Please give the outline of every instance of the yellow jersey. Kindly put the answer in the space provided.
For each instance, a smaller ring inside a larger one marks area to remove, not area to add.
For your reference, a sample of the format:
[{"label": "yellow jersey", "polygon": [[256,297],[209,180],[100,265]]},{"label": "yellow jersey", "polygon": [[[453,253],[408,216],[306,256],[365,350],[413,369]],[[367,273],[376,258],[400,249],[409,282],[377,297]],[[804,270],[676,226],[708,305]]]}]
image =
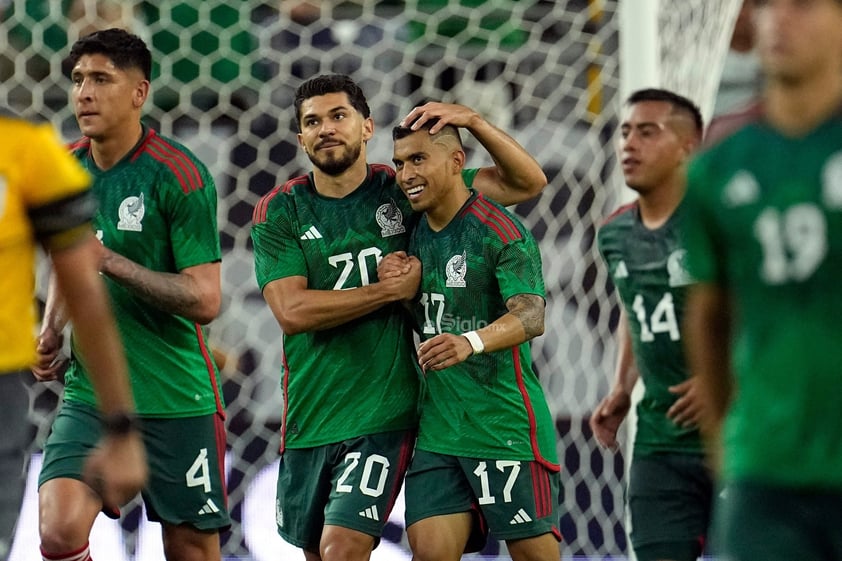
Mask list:
[{"label": "yellow jersey", "polygon": [[28,367],[35,358],[34,331],[36,319],[34,293],[36,243],[40,241],[48,250],[61,249],[77,241],[86,232],[94,207],[88,191],[90,176],[68,152],[49,125],[36,125],[20,119],[0,114],[0,374]]}]

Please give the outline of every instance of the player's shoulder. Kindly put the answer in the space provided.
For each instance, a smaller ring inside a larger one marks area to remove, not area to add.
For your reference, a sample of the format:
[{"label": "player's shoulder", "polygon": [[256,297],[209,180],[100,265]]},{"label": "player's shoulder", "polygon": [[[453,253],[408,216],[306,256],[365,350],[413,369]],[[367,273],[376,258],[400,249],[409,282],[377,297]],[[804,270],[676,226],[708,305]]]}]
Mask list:
[{"label": "player's shoulder", "polygon": [[759,122],[764,117],[764,111],[762,103],[758,100],[752,100],[752,101],[730,112],[724,113],[713,118],[706,131],[703,144],[703,148],[709,148],[718,144],[746,126]]},{"label": "player's shoulder", "polygon": [[637,198],[635,200],[620,206],[603,219],[598,228],[596,233],[597,243],[601,251],[614,243],[625,238],[629,233],[638,216],[639,210],[639,204]]},{"label": "player's shoulder", "polygon": [[638,201],[636,198],[635,200],[620,206],[603,219],[600,226],[600,230],[620,226],[635,218],[638,211]]},{"label": "player's shoulder", "polygon": [[382,178],[390,180],[394,179],[396,175],[395,169],[386,164],[375,163],[373,164],[368,164],[370,177]]},{"label": "player's shoulder", "polygon": [[532,237],[530,232],[514,214],[504,207],[496,202],[488,199],[481,194],[475,194],[462,211],[460,217],[490,232],[492,237],[496,237],[505,244],[518,240]]},{"label": "player's shoulder", "polygon": [[310,192],[309,186],[310,182],[310,175],[302,175],[290,179],[284,183],[276,186],[260,198],[253,211],[253,224],[259,224],[267,221],[272,215],[283,211],[295,196],[303,196]]},{"label": "player's shoulder", "polygon": [[135,161],[142,157],[146,157],[165,174],[173,179],[185,194],[214,184],[207,167],[188,147],[176,140],[159,134],[153,129],[145,127],[144,132],[145,137],[130,160]]}]

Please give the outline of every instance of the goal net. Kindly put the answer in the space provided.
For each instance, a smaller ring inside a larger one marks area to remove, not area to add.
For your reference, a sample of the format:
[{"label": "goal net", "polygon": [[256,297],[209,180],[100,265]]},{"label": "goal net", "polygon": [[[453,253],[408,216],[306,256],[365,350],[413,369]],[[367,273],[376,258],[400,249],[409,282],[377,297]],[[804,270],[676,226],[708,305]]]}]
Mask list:
[{"label": "goal net", "polygon": [[[257,288],[252,267],[249,228],[252,207],[271,187],[309,168],[295,141],[292,94],[301,81],[318,73],[339,72],[353,76],[367,94],[377,129],[369,147],[370,161],[391,162],[390,128],[417,102],[430,98],[469,104],[522,143],[542,165],[550,181],[542,196],[514,208],[541,243],[547,292],[546,332],[532,344],[534,359],[557,422],[564,497],[561,522],[565,556],[627,556],[623,502],[624,454],[600,450],[588,430],[588,415],[607,391],[613,375],[617,302],[594,245],[595,230],[624,196],[613,147],[623,87],[619,57],[621,31],[618,0],[478,0],[234,1],[67,0],[52,2],[0,0],[0,102],[25,116],[50,120],[68,141],[78,134],[68,102],[69,84],[61,60],[78,34],[109,26],[125,27],[142,36],[154,50],[153,95],[145,113],[147,122],[186,144],[209,166],[217,182],[223,253],[224,312],[210,327],[211,340],[223,361],[224,393],[228,403],[230,508],[236,522],[224,545],[227,554],[259,559],[266,548],[249,525],[274,533],[274,476],[280,419],[280,331]],[[710,108],[739,0],[626,0],[629,8],[646,3],[655,7],[660,77],[639,86],[668,86]],[[43,442],[62,387],[57,384],[33,384],[33,421],[38,427],[34,450]],[[399,517],[388,527],[382,543],[406,552],[405,535]],[[123,520],[126,554],[136,548],[137,511]],[[487,155],[467,138],[470,168],[490,164]],[[503,546],[494,540],[483,553],[494,556]]]}]

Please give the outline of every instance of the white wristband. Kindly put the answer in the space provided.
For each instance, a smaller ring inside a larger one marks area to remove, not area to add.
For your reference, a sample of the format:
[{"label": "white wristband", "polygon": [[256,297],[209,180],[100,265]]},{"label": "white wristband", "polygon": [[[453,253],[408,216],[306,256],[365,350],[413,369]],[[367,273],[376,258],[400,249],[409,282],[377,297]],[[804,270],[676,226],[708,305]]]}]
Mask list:
[{"label": "white wristband", "polygon": [[473,355],[481,354],[484,350],[484,344],[481,338],[476,331],[471,331],[463,333],[462,332],[462,336],[466,338],[469,342],[473,350]]}]

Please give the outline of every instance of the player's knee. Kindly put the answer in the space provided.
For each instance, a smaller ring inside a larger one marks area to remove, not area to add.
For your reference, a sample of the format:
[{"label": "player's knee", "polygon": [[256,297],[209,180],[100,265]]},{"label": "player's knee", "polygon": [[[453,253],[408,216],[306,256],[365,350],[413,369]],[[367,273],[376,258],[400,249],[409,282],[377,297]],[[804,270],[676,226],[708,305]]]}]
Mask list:
[{"label": "player's knee", "polygon": [[166,526],[163,535],[163,544],[164,554],[167,561],[220,561],[221,555],[218,532],[204,532],[185,525],[178,526]]},{"label": "player's knee", "polygon": [[321,560],[326,561],[368,561],[374,546],[374,538],[366,534],[348,529],[332,526],[328,526],[323,533],[320,546]]},{"label": "player's knee", "polygon": [[513,561],[559,561],[560,557],[560,549],[558,541],[552,533],[548,533],[530,538],[515,540],[507,540],[507,547]]},{"label": "player's knee", "polygon": [[48,522],[42,520],[39,526],[40,540],[40,545],[42,552],[48,553],[52,556],[64,557],[64,552],[73,552],[81,549],[88,541],[88,535],[84,528],[80,528],[80,525],[72,520],[68,519],[55,518]]}]

